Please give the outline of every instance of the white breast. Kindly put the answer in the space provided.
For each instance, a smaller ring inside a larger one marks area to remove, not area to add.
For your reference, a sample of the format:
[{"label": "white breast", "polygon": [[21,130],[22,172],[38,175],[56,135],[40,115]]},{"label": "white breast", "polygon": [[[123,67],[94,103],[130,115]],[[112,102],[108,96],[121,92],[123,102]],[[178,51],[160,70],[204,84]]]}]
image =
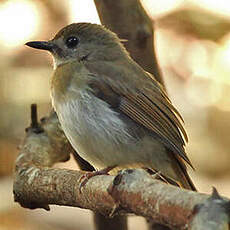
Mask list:
[{"label": "white breast", "polygon": [[[77,152],[85,159],[95,166],[99,168],[108,166],[119,160],[123,157],[121,149],[133,140],[133,137],[129,134],[125,123],[119,118],[119,114],[111,109],[107,103],[96,97],[88,90],[77,92],[71,94],[71,100],[67,99],[60,105],[55,103],[55,98],[54,96],[53,103],[63,129],[67,137]],[[114,152],[114,158],[108,152]]]}]

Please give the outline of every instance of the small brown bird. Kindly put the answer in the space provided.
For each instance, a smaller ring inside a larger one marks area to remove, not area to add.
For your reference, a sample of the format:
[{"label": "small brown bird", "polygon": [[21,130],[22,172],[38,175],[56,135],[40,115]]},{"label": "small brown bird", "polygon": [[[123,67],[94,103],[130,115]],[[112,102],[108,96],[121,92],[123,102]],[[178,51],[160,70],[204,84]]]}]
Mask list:
[{"label": "small brown bird", "polygon": [[185,162],[192,166],[185,152],[184,147],[187,136],[181,122],[182,118],[169,99],[161,86],[152,75],[142,69],[130,56],[119,39],[117,35],[100,25],[85,23],[74,23],[60,30],[52,40],[28,42],[28,46],[39,49],[48,50],[54,58],[54,73],[51,80],[51,92],[52,104],[57,114],[62,127],[68,139],[79,155],[91,164],[98,170],[108,169],[135,168],[139,167],[148,168],[160,173],[163,177],[176,184],[188,189],[196,190],[187,172]]}]

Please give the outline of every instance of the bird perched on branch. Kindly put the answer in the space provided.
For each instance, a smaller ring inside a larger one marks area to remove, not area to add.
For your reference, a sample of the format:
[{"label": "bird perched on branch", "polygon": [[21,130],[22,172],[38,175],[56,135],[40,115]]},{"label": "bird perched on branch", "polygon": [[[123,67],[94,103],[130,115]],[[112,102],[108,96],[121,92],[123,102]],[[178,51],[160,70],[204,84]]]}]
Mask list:
[{"label": "bird perched on branch", "polygon": [[100,25],[85,23],[75,23],[67,26],[59,31],[53,39],[48,41],[35,41],[26,43],[27,46],[39,49],[47,50],[52,54],[54,61],[54,73],[51,79],[51,92],[52,104],[56,112],[62,127],[69,141],[80,156],[94,166],[97,171],[94,175],[124,168],[132,168],[143,167],[158,173],[172,184],[177,184],[185,188],[196,190],[187,172],[185,163],[192,166],[185,152],[184,147],[187,137],[186,133],[181,123],[182,118],[169,99],[161,85],[155,80],[154,76],[143,70],[130,56],[119,39],[117,35]]}]

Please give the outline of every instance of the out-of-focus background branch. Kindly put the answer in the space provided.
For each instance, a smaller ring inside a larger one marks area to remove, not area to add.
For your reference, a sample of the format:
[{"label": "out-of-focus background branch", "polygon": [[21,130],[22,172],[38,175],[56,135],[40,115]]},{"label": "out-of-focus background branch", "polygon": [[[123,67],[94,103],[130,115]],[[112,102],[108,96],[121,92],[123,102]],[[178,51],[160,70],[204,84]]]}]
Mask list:
[{"label": "out-of-focus background branch", "polygon": [[[190,139],[186,150],[196,169],[191,175],[197,188],[201,191],[210,193],[212,184],[216,187],[221,195],[230,196],[230,144],[229,140],[230,132],[230,19],[230,3],[224,0],[173,0],[142,0],[143,5],[149,14],[155,22],[155,46],[157,50],[157,56],[170,97],[185,119],[186,128]],[[93,222],[89,211],[64,207],[52,207],[52,211],[48,213],[42,210],[30,211],[23,209],[13,202],[12,185],[12,172],[18,146],[24,134],[24,127],[28,127],[30,112],[30,104],[34,102],[38,103],[40,116],[46,115],[50,109],[49,90],[49,77],[52,71],[51,64],[51,59],[47,54],[26,48],[22,45],[27,41],[35,39],[49,39],[62,27],[69,23],[83,21],[100,23],[93,0],[71,0],[61,1],[57,4],[55,0],[44,1],[20,0],[2,0],[0,4],[0,45],[1,49],[0,64],[1,69],[0,86],[0,229],[72,229],[93,229]],[[139,217],[130,217],[129,224],[133,229],[144,229],[144,220]],[[77,166],[73,160],[63,165],[74,170]],[[57,167],[63,167],[60,163]]]}]

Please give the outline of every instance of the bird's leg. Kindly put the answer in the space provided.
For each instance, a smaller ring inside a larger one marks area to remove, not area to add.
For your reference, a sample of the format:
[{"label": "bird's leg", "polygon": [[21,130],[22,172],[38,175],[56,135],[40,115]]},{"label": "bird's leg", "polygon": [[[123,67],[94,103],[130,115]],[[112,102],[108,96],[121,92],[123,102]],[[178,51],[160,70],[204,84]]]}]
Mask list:
[{"label": "bird's leg", "polygon": [[165,183],[173,185],[179,187],[181,187],[179,183],[174,180],[168,177],[163,175],[161,172],[154,169],[146,168],[144,168],[148,173],[154,177],[154,179],[160,180]]},{"label": "bird's leg", "polygon": [[144,168],[146,171],[156,179],[160,180],[166,183],[168,183],[167,179],[161,174],[161,172],[154,169],[148,168]]},{"label": "bird's leg", "polygon": [[115,168],[117,166],[110,166],[108,167],[107,167],[98,171],[88,172],[81,177],[80,180],[80,185],[79,187],[80,193],[82,189],[88,181],[89,179],[95,176],[100,175],[108,175],[108,172]]}]

